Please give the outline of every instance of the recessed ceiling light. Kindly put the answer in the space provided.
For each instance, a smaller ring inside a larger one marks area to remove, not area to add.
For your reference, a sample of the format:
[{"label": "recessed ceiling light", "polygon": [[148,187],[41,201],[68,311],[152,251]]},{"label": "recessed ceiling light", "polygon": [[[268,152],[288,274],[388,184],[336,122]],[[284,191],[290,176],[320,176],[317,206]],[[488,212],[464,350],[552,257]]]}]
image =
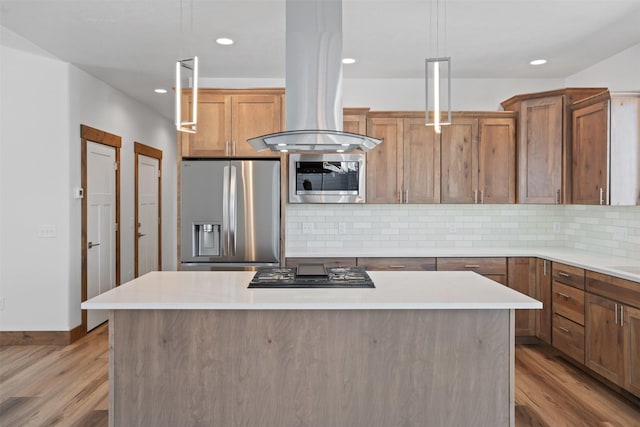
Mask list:
[{"label": "recessed ceiling light", "polygon": [[235,42],[232,39],[228,38],[218,38],[217,40],[216,38],[216,43],[217,43],[221,45],[231,45]]},{"label": "recessed ceiling light", "polygon": [[154,92],[161,94],[163,94],[167,93],[167,90],[165,89],[157,88],[159,89],[155,89]]},{"label": "recessed ceiling light", "polygon": [[537,60],[533,60],[529,63],[532,65],[541,65],[547,63],[547,60],[543,59],[535,59]]},{"label": "recessed ceiling light", "polygon": [[352,64],[356,62],[356,60],[352,58],[343,58],[342,61],[343,64]]}]

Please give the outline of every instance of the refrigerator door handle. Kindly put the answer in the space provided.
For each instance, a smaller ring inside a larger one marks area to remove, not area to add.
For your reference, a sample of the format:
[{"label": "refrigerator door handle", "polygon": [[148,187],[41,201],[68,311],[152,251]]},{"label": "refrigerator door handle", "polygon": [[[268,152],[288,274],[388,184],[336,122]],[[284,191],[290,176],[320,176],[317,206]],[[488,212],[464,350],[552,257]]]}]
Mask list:
[{"label": "refrigerator door handle", "polygon": [[229,256],[229,197],[230,199],[229,190],[229,166],[224,166],[223,173],[223,203],[222,236],[223,242],[222,246],[223,256]]},{"label": "refrigerator door handle", "polygon": [[229,214],[229,238],[230,256],[235,256],[236,254],[237,209],[237,170],[236,166],[231,166],[230,182],[229,189],[230,187]]}]

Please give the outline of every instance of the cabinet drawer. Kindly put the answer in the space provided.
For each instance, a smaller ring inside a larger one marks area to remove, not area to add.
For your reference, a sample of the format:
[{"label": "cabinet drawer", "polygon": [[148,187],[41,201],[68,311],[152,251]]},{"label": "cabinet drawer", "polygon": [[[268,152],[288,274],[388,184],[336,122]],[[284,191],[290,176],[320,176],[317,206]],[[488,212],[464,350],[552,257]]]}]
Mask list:
[{"label": "cabinet drawer", "polygon": [[635,307],[640,308],[640,283],[595,272],[587,271],[586,276],[586,288],[589,292],[618,301]]},{"label": "cabinet drawer", "polygon": [[437,271],[473,271],[483,275],[494,275],[498,276],[507,274],[507,259],[503,257],[477,257],[472,257],[468,258],[437,258]]},{"label": "cabinet drawer", "polygon": [[568,265],[554,262],[552,265],[552,276],[553,280],[562,283],[584,290],[585,286],[585,271],[584,269]]},{"label": "cabinet drawer", "polygon": [[357,265],[363,267],[367,270],[376,271],[374,270],[391,271],[435,271],[436,267],[436,258],[406,258],[392,257],[388,258],[376,257],[359,257],[357,260]]},{"label": "cabinet drawer", "polygon": [[555,281],[552,284],[552,302],[553,312],[558,314],[579,324],[584,326],[584,291],[575,288]]},{"label": "cabinet drawer", "polygon": [[554,314],[553,319],[552,342],[552,346],[584,365],[584,358],[585,354],[584,349],[585,339],[584,326],[579,325],[561,316]]},{"label": "cabinet drawer", "polygon": [[303,258],[286,258],[286,267],[295,267],[300,264],[310,263],[319,264],[323,264],[327,266],[335,267],[340,266],[356,266],[356,257],[329,257],[327,258],[305,257]]}]

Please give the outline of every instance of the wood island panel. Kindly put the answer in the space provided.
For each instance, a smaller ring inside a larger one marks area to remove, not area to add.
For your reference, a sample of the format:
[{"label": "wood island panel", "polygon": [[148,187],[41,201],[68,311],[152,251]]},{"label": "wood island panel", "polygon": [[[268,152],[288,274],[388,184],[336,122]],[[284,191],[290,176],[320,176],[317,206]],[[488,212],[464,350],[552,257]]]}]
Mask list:
[{"label": "wood island panel", "polygon": [[491,310],[117,310],[111,311],[110,335],[110,426],[149,426],[204,425],[211,426],[348,426],[513,425],[513,309]]}]

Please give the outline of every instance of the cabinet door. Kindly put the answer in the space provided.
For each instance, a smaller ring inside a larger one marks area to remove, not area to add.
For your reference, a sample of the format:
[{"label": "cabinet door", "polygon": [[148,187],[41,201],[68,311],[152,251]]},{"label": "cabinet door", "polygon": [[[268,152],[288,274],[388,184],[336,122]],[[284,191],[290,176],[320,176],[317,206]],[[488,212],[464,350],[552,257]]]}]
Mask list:
[{"label": "cabinet door", "polygon": [[543,259],[537,259],[536,264],[536,299],[542,302],[544,308],[535,311],[536,315],[536,336],[543,341],[550,344],[551,342],[551,318],[552,314],[551,303],[551,262]]},{"label": "cabinet door", "polygon": [[366,128],[366,112],[369,109],[360,109],[361,111],[357,111],[358,109],[345,109],[343,112],[343,131],[353,133],[367,135]]},{"label": "cabinet door", "polygon": [[440,135],[434,132],[433,127],[425,126],[424,119],[404,119],[403,126],[404,130],[403,147],[403,173],[404,203],[438,203],[440,199]]},{"label": "cabinet door", "polygon": [[441,137],[441,203],[474,203],[476,191],[478,187],[477,174],[478,153],[477,148],[478,120],[474,118],[456,118],[451,125],[443,126]]},{"label": "cabinet door", "polygon": [[232,136],[234,147],[233,155],[240,157],[279,157],[280,153],[269,150],[258,152],[246,141],[254,137],[282,131],[281,122],[282,118],[281,111],[281,95],[234,95],[232,99]]},{"label": "cabinet door", "polygon": [[[508,286],[513,289],[528,296],[535,297],[535,274],[536,262],[535,258],[519,257],[517,258],[508,258]],[[529,310],[519,309],[515,311],[515,336],[534,336],[536,331],[535,312],[538,310]]]},{"label": "cabinet door", "polygon": [[372,117],[367,120],[367,131],[370,136],[384,139],[381,144],[366,154],[366,183],[367,203],[401,203],[402,181],[403,120],[395,118]]},{"label": "cabinet door", "polygon": [[572,204],[607,204],[608,196],[607,192],[608,170],[607,160],[608,140],[608,123],[609,101],[605,101],[574,110],[572,117]]},{"label": "cabinet door", "polygon": [[436,263],[436,259],[431,257],[423,258],[419,257],[413,258],[389,257],[387,258],[381,257],[357,257],[357,265],[363,267],[367,270],[372,271],[435,271]]},{"label": "cabinet door", "polygon": [[[229,144],[231,140],[231,97],[223,95],[216,95],[200,92],[198,99],[198,113],[197,134],[180,132],[182,157],[222,157],[230,155]],[[186,93],[183,97],[182,107],[183,117],[190,120],[193,99],[191,94]]]},{"label": "cabinet door", "polygon": [[515,120],[508,118],[479,118],[478,157],[478,175],[479,203],[515,203],[515,182],[516,178],[515,167]]},{"label": "cabinet door", "polygon": [[518,203],[539,203],[552,204],[561,202],[562,178],[563,124],[564,96],[554,96],[545,98],[526,100],[521,103],[520,114],[518,145]]},{"label": "cabinet door", "polygon": [[624,386],[624,373],[623,328],[618,324],[622,321],[619,317],[619,304],[606,298],[586,293],[585,300],[585,364],[600,375],[619,385]]},{"label": "cabinet door", "polygon": [[625,376],[625,382],[624,387],[635,395],[640,396],[640,310],[625,305],[624,310],[624,336]]}]

